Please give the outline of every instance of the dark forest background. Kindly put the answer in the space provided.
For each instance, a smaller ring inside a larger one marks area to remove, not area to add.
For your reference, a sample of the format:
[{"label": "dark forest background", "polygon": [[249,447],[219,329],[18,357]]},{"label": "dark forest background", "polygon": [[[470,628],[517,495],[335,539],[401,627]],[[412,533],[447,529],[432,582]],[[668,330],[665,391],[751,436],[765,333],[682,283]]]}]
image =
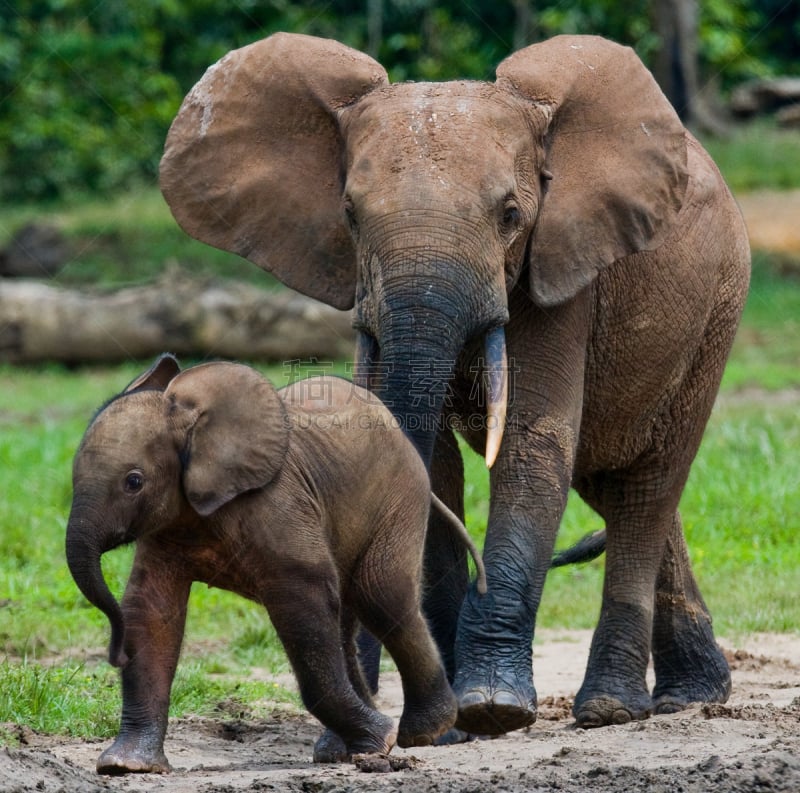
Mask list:
[{"label": "dark forest background", "polygon": [[715,128],[714,111],[733,86],[749,78],[799,72],[795,44],[800,38],[800,4],[795,0],[633,0],[558,0],[554,2],[480,0],[436,2],[429,0],[267,0],[104,0],[0,0],[0,201],[6,203],[68,198],[71,194],[113,192],[139,182],[153,182],[167,129],[183,96],[209,66],[229,50],[280,30],[330,37],[372,54],[387,68],[393,80],[435,80],[455,77],[493,79],[495,65],[513,50],[562,32],[600,34],[632,46],[650,67],[686,122]]}]

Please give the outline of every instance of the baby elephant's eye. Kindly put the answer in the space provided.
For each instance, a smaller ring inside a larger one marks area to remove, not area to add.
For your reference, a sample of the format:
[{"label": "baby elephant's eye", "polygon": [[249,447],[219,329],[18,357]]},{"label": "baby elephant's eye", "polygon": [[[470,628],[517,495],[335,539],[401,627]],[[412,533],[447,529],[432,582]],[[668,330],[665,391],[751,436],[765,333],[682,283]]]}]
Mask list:
[{"label": "baby elephant's eye", "polygon": [[129,493],[136,493],[140,491],[144,484],[144,478],[142,472],[137,470],[135,470],[128,473],[125,479],[125,490]]}]

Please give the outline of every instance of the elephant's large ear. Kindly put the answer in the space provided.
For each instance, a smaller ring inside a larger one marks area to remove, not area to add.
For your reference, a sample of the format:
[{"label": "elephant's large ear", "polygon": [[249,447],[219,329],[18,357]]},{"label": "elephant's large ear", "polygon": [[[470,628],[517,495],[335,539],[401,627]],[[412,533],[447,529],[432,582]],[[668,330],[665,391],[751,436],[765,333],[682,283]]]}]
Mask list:
[{"label": "elephant's large ear", "polygon": [[683,201],[687,182],[685,129],[653,77],[633,51],[597,36],[560,36],[514,53],[497,68],[498,85],[542,106],[552,117],[545,137],[546,167],[553,175],[529,247],[532,295],[540,305],[554,305],[569,299],[590,282],[602,268],[633,252],[656,249],[672,226]]},{"label": "elephant's large ear", "polygon": [[285,407],[272,384],[250,367],[231,363],[208,363],[185,370],[172,381],[165,392],[168,416],[180,438],[184,440],[184,487],[188,501],[199,514],[208,515],[240,494],[266,485],[273,479],[284,463],[289,441],[289,424]]},{"label": "elephant's large ear", "polygon": [[160,167],[161,189],[176,219],[188,234],[216,247],[239,254],[271,272],[288,286],[339,308],[350,308],[354,300],[356,275],[354,251],[342,210],[343,172],[341,138],[336,119],[337,110],[389,81],[383,68],[371,58],[334,41],[303,35],[280,33],[227,54],[207,71],[186,97],[170,129]]}]

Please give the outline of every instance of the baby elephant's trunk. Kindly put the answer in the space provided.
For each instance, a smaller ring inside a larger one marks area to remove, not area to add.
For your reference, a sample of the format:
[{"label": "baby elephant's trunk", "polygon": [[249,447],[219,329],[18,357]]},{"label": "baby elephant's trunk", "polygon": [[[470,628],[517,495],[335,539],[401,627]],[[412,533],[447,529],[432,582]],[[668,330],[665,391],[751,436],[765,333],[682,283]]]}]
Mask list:
[{"label": "baby elephant's trunk", "polygon": [[109,589],[103,575],[101,564],[101,554],[119,544],[108,540],[103,533],[73,509],[68,523],[66,535],[66,557],[71,574],[83,594],[93,605],[102,610],[109,620],[111,627],[111,639],[109,649],[109,663],[120,668],[127,664],[128,660],[124,650],[124,625],[122,612],[119,604]]}]

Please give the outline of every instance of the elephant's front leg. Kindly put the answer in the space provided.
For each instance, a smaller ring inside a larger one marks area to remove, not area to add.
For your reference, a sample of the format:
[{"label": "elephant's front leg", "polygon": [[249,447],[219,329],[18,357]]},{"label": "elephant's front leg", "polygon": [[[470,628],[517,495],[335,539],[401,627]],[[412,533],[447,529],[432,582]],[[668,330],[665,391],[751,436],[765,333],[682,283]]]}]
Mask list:
[{"label": "elephant's front leg", "polygon": [[507,433],[501,455],[492,471],[492,499],[484,553],[489,593],[481,597],[472,586],[464,602],[459,619],[456,652],[457,671],[454,686],[459,702],[459,716],[456,726],[471,733],[489,735],[498,734],[525,727],[535,721],[537,702],[532,673],[532,643],[535,620],[559,522],[565,506],[569,485],[570,454],[547,454],[545,448],[559,441],[540,429],[531,434]]},{"label": "elephant's front leg", "polygon": [[[543,312],[532,307],[524,290],[516,290],[510,296],[509,309],[512,319],[506,329],[509,367],[509,405],[502,445],[491,473],[491,504],[484,548],[488,593],[481,597],[472,586],[460,611],[456,644],[456,675],[453,686],[459,701],[459,718],[455,726],[474,734],[498,734],[525,727],[535,720],[537,703],[532,671],[532,643],[536,616],[557,533],[570,488],[576,456],[583,405],[586,341],[589,334],[589,289],[565,305]],[[467,438],[475,449],[477,437]]]},{"label": "elephant's front leg", "polygon": [[163,748],[167,725],[171,686],[178,660],[185,624],[187,604],[191,580],[174,577],[174,569],[143,558],[138,553],[122,603],[125,628],[125,650],[130,660],[121,672],[122,686],[122,714],[119,734],[113,744],[103,752],[97,762],[97,772],[103,774],[120,774],[134,772],[164,773],[171,770]]}]

